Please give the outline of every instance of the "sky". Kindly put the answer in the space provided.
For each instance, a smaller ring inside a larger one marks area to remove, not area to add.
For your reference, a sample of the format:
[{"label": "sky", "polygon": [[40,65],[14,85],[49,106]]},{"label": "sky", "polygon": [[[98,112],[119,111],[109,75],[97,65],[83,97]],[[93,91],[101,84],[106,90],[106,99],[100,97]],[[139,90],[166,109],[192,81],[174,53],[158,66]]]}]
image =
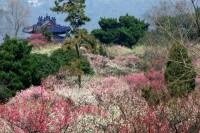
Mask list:
[{"label": "sky", "polygon": [[[98,22],[100,19],[100,17],[112,17],[116,18],[127,13],[141,19],[144,19],[144,17],[143,17],[145,13],[148,9],[152,8],[152,6],[157,4],[160,0],[86,0],[86,15],[87,15],[91,18],[91,22],[87,23],[86,22],[85,28],[87,28],[90,32],[92,29],[99,28],[98,23]],[[64,24],[67,25],[67,24],[63,22],[65,17],[66,17],[66,14],[60,14],[52,13],[49,9],[54,6],[54,0],[27,0],[31,6],[32,14],[32,16],[30,20],[29,19],[30,24],[36,23],[38,16],[39,15],[44,16],[47,14],[52,15],[50,16],[55,16],[60,23],[60,24]],[[39,10],[39,14],[38,12]]]},{"label": "sky", "polygon": [[[117,18],[122,15],[129,14],[141,19],[144,19],[144,14],[155,5],[159,3],[160,0],[86,0],[86,15],[90,17],[91,21],[87,23],[84,27],[90,31],[94,29],[99,28],[98,21],[99,21],[101,17],[110,17]],[[62,25],[68,26],[70,24],[65,23],[64,20],[66,16],[66,14],[60,14],[54,13],[49,9],[54,6],[54,0],[23,0],[28,3],[27,6],[31,6],[30,7],[32,14],[28,20],[28,22],[30,26],[36,23],[39,16],[44,16],[47,14],[53,17],[56,17],[58,23]],[[8,0],[0,0],[0,1],[5,2]]]}]

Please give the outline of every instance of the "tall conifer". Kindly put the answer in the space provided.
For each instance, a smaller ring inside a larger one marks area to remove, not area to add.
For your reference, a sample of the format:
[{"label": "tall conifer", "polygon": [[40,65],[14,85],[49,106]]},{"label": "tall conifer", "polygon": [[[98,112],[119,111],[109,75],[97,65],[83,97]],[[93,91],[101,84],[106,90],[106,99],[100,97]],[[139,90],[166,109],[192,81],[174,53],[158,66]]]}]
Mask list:
[{"label": "tall conifer", "polygon": [[196,73],[190,57],[189,57],[187,49],[183,44],[179,43],[174,43],[171,48],[169,52],[169,60],[167,63],[166,69],[165,72],[165,80],[168,87],[170,91],[170,95],[173,96],[181,97],[185,96],[189,93],[194,90],[195,86],[195,81]]},{"label": "tall conifer", "polygon": [[[85,4],[85,0],[56,0],[55,3],[55,8],[54,6],[51,10],[55,12],[62,13],[66,13],[67,15],[65,21],[70,23],[72,29],[70,35],[71,33],[71,38],[72,36],[74,37],[74,41],[77,54],[77,56],[80,60],[79,46],[81,42],[82,39],[80,35],[79,37],[79,33],[80,29],[79,28],[83,25],[85,25],[85,23],[90,21],[90,18],[85,15],[85,10],[84,10],[86,6]],[[78,82],[80,88],[81,86],[81,74],[82,73],[78,74]]]}]

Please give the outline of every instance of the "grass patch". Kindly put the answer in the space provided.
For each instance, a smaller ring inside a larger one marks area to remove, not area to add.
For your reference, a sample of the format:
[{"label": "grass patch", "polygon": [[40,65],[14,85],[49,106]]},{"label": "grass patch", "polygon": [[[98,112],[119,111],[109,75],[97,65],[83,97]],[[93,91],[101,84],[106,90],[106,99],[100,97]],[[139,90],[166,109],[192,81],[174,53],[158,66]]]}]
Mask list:
[{"label": "grass patch", "polygon": [[132,50],[133,54],[138,55],[144,55],[145,51],[145,46],[143,45],[136,45],[132,47]]},{"label": "grass patch", "polygon": [[35,47],[32,49],[31,53],[43,54],[47,54],[49,57],[53,52],[54,51],[58,49],[61,48],[61,45],[55,44],[49,44],[45,46]]},{"label": "grass patch", "polygon": [[106,51],[108,55],[108,57],[112,58],[121,56],[125,56],[133,54],[133,51],[129,48],[123,46],[117,45],[113,45],[115,46],[106,47]]}]

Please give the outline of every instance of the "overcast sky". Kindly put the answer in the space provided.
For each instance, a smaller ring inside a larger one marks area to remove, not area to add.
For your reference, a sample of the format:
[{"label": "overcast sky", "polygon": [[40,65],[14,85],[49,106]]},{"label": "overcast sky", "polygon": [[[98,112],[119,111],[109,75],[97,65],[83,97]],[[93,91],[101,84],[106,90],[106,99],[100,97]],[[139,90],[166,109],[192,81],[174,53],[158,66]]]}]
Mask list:
[{"label": "overcast sky", "polygon": [[[117,18],[122,15],[124,15],[127,13],[141,19],[144,19],[144,14],[153,6],[159,3],[160,0],[86,0],[86,15],[90,17],[91,18],[91,22],[85,23],[87,24],[83,27],[86,28],[90,31],[93,29],[99,28],[98,22],[100,19],[100,17],[110,17]],[[27,7],[29,4],[32,14],[32,16],[28,19],[29,23],[30,26],[36,23],[37,23],[38,16],[44,16],[47,14],[53,17],[56,17],[58,23],[62,25],[69,26],[64,21],[66,14],[60,14],[54,13],[49,9],[54,6],[54,0],[25,0],[23,1],[28,2]],[[6,2],[8,0],[0,0],[1,4]],[[27,36],[27,34],[22,34],[22,36]],[[1,35],[0,37],[0,41],[2,39]]]},{"label": "overcast sky", "polygon": [[[85,26],[88,30],[92,30],[93,29],[98,28],[98,22],[101,16],[102,17],[118,17],[127,13],[141,19],[144,19],[143,14],[154,5],[155,5],[161,0],[86,0],[86,14],[91,18],[91,22],[87,23]],[[52,13],[49,8],[54,6],[54,0],[26,0],[30,3],[32,11],[32,16],[29,21],[30,24],[36,23],[37,19],[39,15],[44,16],[47,14],[52,15],[50,16],[55,16],[60,23],[61,24],[63,25],[64,24],[66,25],[63,21],[65,17],[65,14],[61,15],[61,14]]]}]

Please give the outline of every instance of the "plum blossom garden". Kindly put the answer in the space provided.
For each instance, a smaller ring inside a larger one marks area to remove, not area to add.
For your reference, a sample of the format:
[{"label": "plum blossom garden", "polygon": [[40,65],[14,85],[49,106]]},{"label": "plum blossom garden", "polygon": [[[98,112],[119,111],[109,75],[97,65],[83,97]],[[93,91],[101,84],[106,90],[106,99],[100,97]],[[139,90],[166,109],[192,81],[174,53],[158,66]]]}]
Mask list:
[{"label": "plum blossom garden", "polygon": [[[122,56],[115,55],[115,59],[111,59],[98,55],[86,53],[87,58],[89,58],[91,66],[94,67],[95,76],[89,78],[85,75],[82,88],[78,88],[65,79],[59,78],[54,75],[50,76],[43,80],[41,86],[33,86],[23,91],[19,92],[5,104],[0,106],[1,113],[0,116],[1,132],[14,132],[18,133],[43,132],[105,132],[109,133],[114,132],[127,133],[136,132],[161,132],[165,133],[172,132],[198,132],[200,128],[199,123],[200,116],[199,111],[200,110],[199,99],[200,95],[199,90],[199,86],[197,85],[194,92],[186,98],[181,98],[175,99],[167,95],[168,90],[165,83],[163,71],[153,69],[147,72],[142,72],[139,66],[141,59],[135,54],[130,52],[127,48],[119,46],[113,46],[113,48],[121,49],[119,54],[123,53],[127,58],[123,58],[123,65],[121,61]],[[130,74],[125,73],[131,68],[139,72]],[[61,69],[57,76],[66,74],[66,72]],[[136,65],[127,66],[126,63],[132,63]],[[109,71],[112,76],[108,75]],[[115,69],[111,68],[113,67],[118,67]],[[151,91],[147,90],[151,87]],[[119,71],[125,71],[124,73]],[[109,64],[110,68],[107,65]]]},{"label": "plum blossom garden", "polygon": [[[157,6],[153,8],[153,14],[147,14],[151,21],[155,26],[153,30],[148,30],[150,24],[143,20],[138,19],[131,15],[127,14],[118,18],[100,18],[99,23],[100,28],[89,32],[81,27],[91,20],[85,14],[85,0],[55,0],[55,5],[50,10],[57,13],[62,13],[67,16],[64,20],[71,26],[62,26],[56,23],[56,19],[47,15],[43,19],[40,15],[37,23],[29,27],[24,27],[23,31],[31,35],[26,39],[22,39],[17,38],[18,32],[21,27],[16,28],[14,39],[7,34],[0,46],[0,133],[200,133],[200,51],[199,40],[200,36],[199,11],[198,3],[194,0],[190,1],[190,5],[184,1],[174,3],[162,2]],[[9,0],[11,3],[21,1],[19,0]],[[19,6],[13,3],[11,7]],[[186,9],[193,9],[191,13]],[[55,41],[56,37],[59,41],[59,44]],[[169,9],[169,12],[163,9]]]}]

